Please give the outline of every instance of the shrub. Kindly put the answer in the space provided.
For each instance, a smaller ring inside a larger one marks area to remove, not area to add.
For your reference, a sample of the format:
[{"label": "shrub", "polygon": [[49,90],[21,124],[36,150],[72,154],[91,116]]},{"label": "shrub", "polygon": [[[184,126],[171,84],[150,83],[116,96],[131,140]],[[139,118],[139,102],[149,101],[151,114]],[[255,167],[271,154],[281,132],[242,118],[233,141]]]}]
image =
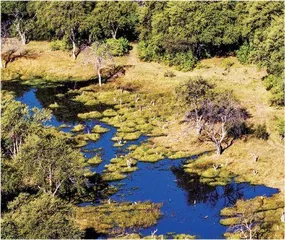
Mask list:
[{"label": "shrub", "polygon": [[112,55],[115,56],[122,56],[129,52],[130,47],[129,42],[127,39],[123,38],[116,39],[112,38],[111,39],[107,39],[106,42]]},{"label": "shrub", "polygon": [[270,90],[271,89],[278,84],[279,80],[277,76],[271,74],[267,76],[264,80],[264,84],[266,88],[266,90]]},{"label": "shrub", "polygon": [[194,67],[197,62],[197,58],[193,55],[192,51],[189,51],[185,53],[176,53],[172,59],[167,59],[168,62],[169,60],[170,65],[172,65],[176,66],[177,69],[183,71],[188,71],[193,70]]},{"label": "shrub", "polygon": [[58,40],[51,42],[51,49],[52,51],[61,50],[69,50],[70,48],[69,44],[65,41],[61,40]]},{"label": "shrub", "polygon": [[269,91],[273,94],[272,95],[270,99],[270,104],[273,105],[284,105],[284,83],[282,77],[279,77],[275,75],[268,75],[264,80],[264,84],[266,88],[266,90],[271,90]]},{"label": "shrub", "polygon": [[249,60],[251,49],[249,45],[250,44],[245,44],[243,45],[239,48],[240,49],[236,51],[236,55],[239,61],[243,64],[249,63]]},{"label": "shrub", "polygon": [[168,72],[167,70],[164,74],[164,77],[168,77],[172,78],[176,76],[173,72],[168,70]]},{"label": "shrub", "polygon": [[266,129],[266,125],[264,124],[258,124],[256,128],[254,130],[254,135],[255,137],[260,139],[267,140],[269,138],[269,134]]},{"label": "shrub", "polygon": [[158,56],[159,48],[156,46],[151,45],[144,41],[140,41],[138,45],[139,55],[139,57],[140,59],[145,61],[158,60]]}]

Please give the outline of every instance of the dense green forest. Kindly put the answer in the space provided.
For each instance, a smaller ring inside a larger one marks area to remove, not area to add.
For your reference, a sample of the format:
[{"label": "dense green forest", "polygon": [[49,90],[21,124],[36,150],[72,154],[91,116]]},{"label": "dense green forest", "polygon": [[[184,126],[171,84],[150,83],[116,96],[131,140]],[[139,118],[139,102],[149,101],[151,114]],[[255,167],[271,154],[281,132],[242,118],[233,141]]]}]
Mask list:
[{"label": "dense green forest", "polygon": [[283,17],[284,11],[284,2],[236,2],[232,1],[204,3],[198,2],[146,2],[137,2],[2,2],[2,34],[20,37],[23,43],[33,40],[48,40],[55,41],[55,48],[62,49],[73,49],[74,58],[79,54],[80,48],[96,41],[110,39],[108,41],[118,55],[123,54],[126,40],[131,41],[139,41],[140,58],[146,61],[160,61],[184,71],[188,71],[194,68],[201,59],[216,56],[236,55],[241,63],[255,63],[262,67],[266,67],[269,75],[264,79],[265,88],[273,93],[271,103],[275,105],[284,105],[283,82],[282,78],[284,55],[283,33],[284,25]]},{"label": "dense green forest", "polygon": [[[117,145],[122,144],[121,140],[136,140],[143,134],[156,137],[165,137],[164,128],[168,122],[178,122],[178,118],[183,115],[183,122],[194,122],[199,148],[202,143],[209,142],[215,153],[214,157],[202,164],[198,161],[194,164],[195,173],[207,175],[223,173],[222,177],[218,176],[213,184],[227,185],[234,175],[219,168],[224,165],[212,164],[212,160],[221,155],[238,139],[246,140],[252,138],[262,143],[270,138],[266,125],[246,122],[251,116],[249,112],[231,91],[222,90],[210,81],[202,77],[191,77],[175,88],[167,83],[162,88],[159,81],[153,91],[162,89],[166,92],[136,93],[138,86],[127,83],[123,86],[103,86],[103,90],[94,85],[82,90],[74,89],[66,93],[56,93],[56,101],[50,100],[48,95],[42,102],[47,105],[42,109],[36,108],[30,109],[24,104],[15,100],[14,93],[4,90],[1,94],[1,205],[3,216],[1,222],[1,238],[25,238],[55,239],[64,238],[88,238],[88,227],[97,226],[98,233],[116,237],[127,232],[116,232],[116,230],[135,226],[143,228],[155,225],[160,216],[160,204],[150,203],[137,203],[133,204],[104,202],[110,208],[106,210],[102,208],[79,210],[75,204],[103,199],[105,202],[116,190],[107,182],[124,178],[126,174],[137,170],[137,161],[128,161],[124,157],[113,160],[108,166],[111,170],[103,175],[91,172],[88,166],[103,162],[97,157],[87,160],[79,148],[89,141],[96,141],[109,129],[99,128],[77,137],[45,124],[50,120],[53,114],[58,117],[62,112],[70,118],[74,116],[65,105],[72,104],[73,109],[80,110],[74,121],[82,122],[87,119],[104,118],[105,122],[119,129],[115,139]],[[220,1],[216,2],[136,1],[101,1],[97,2],[81,1],[72,2],[16,1],[6,2],[1,2],[1,42],[3,47],[8,39],[19,38],[23,46],[33,41],[50,41],[51,51],[67,51],[76,62],[82,54],[88,60],[102,62],[127,55],[135,44],[139,59],[144,63],[159,63],[183,73],[192,71],[201,67],[201,61],[206,59],[235,56],[242,65],[256,64],[258,68],[266,69],[266,73],[262,80],[265,89],[270,91],[269,105],[273,108],[281,108],[284,104],[284,2],[262,2]],[[155,143],[146,143],[134,149],[134,158],[155,162],[167,157],[171,158],[189,156],[181,150],[172,151]],[[1,53],[5,70],[15,59],[11,58],[15,50],[9,48]],[[275,118],[274,125],[278,120],[278,134],[284,139],[284,120]],[[262,223],[259,230],[263,235],[254,235],[269,237],[264,229],[278,227],[275,223],[269,227]],[[96,63],[100,86],[105,73]],[[222,63],[225,69],[229,69],[234,63],[227,58]],[[266,203],[279,211],[279,199]],[[110,108],[101,112],[93,106],[97,100],[103,107]],[[166,71],[163,76],[170,81],[175,76],[174,72]],[[73,128],[72,132],[83,132],[84,123]],[[278,214],[271,212],[262,218],[269,221]],[[87,215],[92,224],[81,227]],[[141,123],[137,122],[130,116],[134,112]],[[87,48],[92,50],[90,56],[84,55]],[[254,162],[259,162],[257,154],[253,153]],[[255,168],[250,168],[250,173],[259,174]],[[194,153],[208,152],[207,148]],[[184,169],[192,167],[189,161]],[[175,111],[179,112],[179,117],[173,115]],[[140,214],[138,220],[133,212]],[[273,210],[266,205],[265,210]],[[247,177],[240,181],[248,181]],[[122,158],[125,163],[120,165]],[[156,71],[151,68],[151,74]],[[184,238],[194,237],[185,235]],[[242,152],[241,158],[245,158]]]}]

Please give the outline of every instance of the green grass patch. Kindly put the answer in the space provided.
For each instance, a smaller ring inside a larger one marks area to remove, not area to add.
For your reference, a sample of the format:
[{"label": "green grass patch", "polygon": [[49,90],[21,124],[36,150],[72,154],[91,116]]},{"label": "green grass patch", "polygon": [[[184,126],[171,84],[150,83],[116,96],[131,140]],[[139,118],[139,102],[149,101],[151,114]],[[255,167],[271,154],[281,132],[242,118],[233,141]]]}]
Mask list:
[{"label": "green grass patch", "polygon": [[96,207],[91,206],[85,207],[76,207],[76,222],[80,228],[84,230],[88,228],[93,228],[95,232],[100,233],[104,233],[109,234],[114,236],[118,234],[122,234],[127,229],[137,230],[155,225],[161,216],[160,208],[162,204],[156,204],[148,202],[139,202],[135,204],[127,202],[123,203],[116,203],[110,202],[110,204],[107,203]]},{"label": "green grass patch", "polygon": [[101,157],[97,155],[93,157],[89,159],[88,159],[87,163],[91,165],[97,165],[101,163],[103,161]]},{"label": "green grass patch", "polygon": [[93,133],[99,133],[99,134],[108,132],[110,130],[107,128],[105,128],[99,125],[98,125],[94,126],[94,128],[92,130]]}]

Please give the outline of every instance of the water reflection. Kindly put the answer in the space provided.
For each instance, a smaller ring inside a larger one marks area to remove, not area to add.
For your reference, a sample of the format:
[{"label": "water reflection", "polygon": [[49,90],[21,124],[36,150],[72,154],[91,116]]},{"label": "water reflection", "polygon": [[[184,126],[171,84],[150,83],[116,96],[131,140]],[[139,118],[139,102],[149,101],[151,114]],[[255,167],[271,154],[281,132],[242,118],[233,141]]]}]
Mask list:
[{"label": "water reflection", "polygon": [[224,186],[212,186],[208,184],[204,183],[200,181],[200,176],[196,174],[190,174],[185,172],[182,166],[178,167],[172,167],[171,170],[175,176],[177,180],[177,186],[185,191],[187,195],[187,203],[190,205],[194,205],[198,203],[205,203],[209,204],[213,207],[216,207],[217,203],[222,200],[222,206],[227,206],[235,204],[236,200],[244,198],[244,192],[249,188],[249,184],[243,183],[238,184],[233,181],[231,183]]},{"label": "water reflection", "polygon": [[31,86],[28,84],[23,84],[18,81],[11,81],[7,82],[2,82],[2,90],[14,91],[16,98],[20,99],[24,97],[27,92],[33,90],[36,98],[42,108],[48,108],[52,104],[57,103],[58,107],[53,109],[53,114],[57,121],[60,122],[72,124],[80,122],[84,122],[77,117],[78,114],[93,111],[97,111],[102,112],[107,109],[113,108],[113,105],[110,105],[99,102],[91,106],[85,106],[84,104],[73,100],[79,94],[75,92],[68,92],[69,90],[73,90],[88,86],[93,83],[93,81],[67,82],[59,82],[51,84],[40,84],[35,89],[35,86]]}]

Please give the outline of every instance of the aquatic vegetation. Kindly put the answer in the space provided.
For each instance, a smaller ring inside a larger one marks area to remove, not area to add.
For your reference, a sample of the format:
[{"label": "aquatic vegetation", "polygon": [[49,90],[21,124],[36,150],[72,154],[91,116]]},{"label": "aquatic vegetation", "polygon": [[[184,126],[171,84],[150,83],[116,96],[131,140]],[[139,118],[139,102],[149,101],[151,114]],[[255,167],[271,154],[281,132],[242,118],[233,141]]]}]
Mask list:
[{"label": "aquatic vegetation", "polygon": [[118,139],[127,140],[125,141],[137,140],[141,135],[141,133],[139,132],[118,132],[115,137],[116,138],[113,138],[117,140]]},{"label": "aquatic vegetation", "polygon": [[126,175],[116,171],[117,172],[103,172],[102,176],[102,180],[105,181],[116,181],[121,180],[127,177],[126,176]]},{"label": "aquatic vegetation", "polygon": [[137,161],[131,158],[127,155],[125,156],[118,157],[110,160],[110,164],[105,165],[105,169],[103,173],[103,179],[106,181],[111,181],[118,180],[122,179],[126,177],[125,173],[130,173],[135,171],[139,169],[136,167]]},{"label": "aquatic vegetation", "polygon": [[165,148],[156,146],[153,144],[152,146],[150,142],[148,142],[138,146],[134,151],[130,153],[130,156],[140,161],[147,162],[155,162],[164,159],[167,152],[167,151]]},{"label": "aquatic vegetation", "polygon": [[77,207],[76,210],[76,222],[82,230],[89,228],[93,228],[96,233],[104,233],[109,234],[114,236],[118,234],[124,233],[128,229],[133,231],[138,230],[142,228],[149,227],[156,224],[161,215],[160,208],[162,204],[156,204],[148,202],[142,202],[134,203],[126,202],[122,203],[110,202],[108,205],[108,203],[97,206]]},{"label": "aquatic vegetation", "polygon": [[[173,109],[176,103],[174,100],[173,95],[169,94],[142,93],[140,94],[131,92],[126,90],[122,91],[115,88],[110,85],[106,90],[102,89],[99,90],[93,87],[87,87],[79,89],[79,95],[74,98],[73,101],[78,101],[86,105],[94,105],[99,103],[111,106],[114,106],[105,110],[101,113],[94,113],[94,111],[87,113],[81,113],[77,116],[82,119],[99,118],[101,121],[116,127],[118,131],[113,141],[124,140],[129,141],[138,139],[141,135],[156,136],[162,136],[167,134],[167,121],[173,120]],[[158,158],[153,156],[149,158],[153,161]],[[168,102],[168,104],[164,104],[164,100]],[[120,145],[123,143],[117,143]]]},{"label": "aquatic vegetation", "polygon": [[90,112],[84,113],[80,113],[76,116],[79,116],[77,117],[84,120],[89,119],[98,119],[102,117],[102,114],[100,112],[96,111],[92,111]]},{"label": "aquatic vegetation", "polygon": [[117,115],[117,112],[115,110],[111,109],[108,109],[106,110],[102,113],[104,117],[113,117]]},{"label": "aquatic vegetation", "polygon": [[59,105],[56,101],[55,103],[49,105],[49,108],[54,109],[59,107]]},{"label": "aquatic vegetation", "polygon": [[131,127],[127,124],[123,124],[118,130],[118,132],[131,133],[135,132],[137,130],[133,127]]},{"label": "aquatic vegetation", "polygon": [[175,152],[172,152],[168,154],[168,158],[173,159],[177,159],[189,157],[191,156],[191,153],[183,151],[179,151]]},{"label": "aquatic vegetation", "polygon": [[100,134],[96,133],[91,133],[87,134],[84,135],[86,135],[86,139],[87,139],[91,141],[96,141],[100,139]]},{"label": "aquatic vegetation", "polygon": [[110,130],[107,128],[105,128],[100,125],[95,125],[93,129],[92,130],[93,133],[100,133],[98,134],[107,132]]},{"label": "aquatic vegetation", "polygon": [[80,148],[87,145],[88,144],[87,140],[88,140],[85,135],[81,134],[82,135],[77,135],[72,138],[74,139],[76,143],[76,147],[79,148]]},{"label": "aquatic vegetation", "polygon": [[142,238],[145,239],[195,239],[196,237],[196,236],[185,234],[168,233],[164,235],[152,235],[144,237]]},{"label": "aquatic vegetation", "polygon": [[89,159],[88,159],[87,163],[91,165],[97,165],[101,163],[103,161],[101,157],[97,155],[93,157]]},{"label": "aquatic vegetation", "polygon": [[63,124],[62,124],[58,127],[60,128],[64,128],[71,127],[71,125]]},{"label": "aquatic vegetation", "polygon": [[143,237],[141,234],[135,233],[130,233],[132,234],[128,234],[121,237],[121,234],[120,237],[116,237],[116,238],[123,239],[195,239],[196,237],[196,236],[185,234],[168,233],[164,235],[155,235],[155,234]]},{"label": "aquatic vegetation", "polygon": [[200,181],[214,186],[219,185],[225,185],[231,182],[231,181],[236,175],[231,172],[228,168],[227,166],[216,164],[215,162],[211,160],[207,160],[207,161],[201,157],[200,158],[194,161],[190,161],[184,166],[185,172],[198,174],[200,177]]},{"label": "aquatic vegetation", "polygon": [[77,124],[79,125],[75,125],[71,131],[74,132],[79,132],[84,130],[85,126],[82,124]]}]

